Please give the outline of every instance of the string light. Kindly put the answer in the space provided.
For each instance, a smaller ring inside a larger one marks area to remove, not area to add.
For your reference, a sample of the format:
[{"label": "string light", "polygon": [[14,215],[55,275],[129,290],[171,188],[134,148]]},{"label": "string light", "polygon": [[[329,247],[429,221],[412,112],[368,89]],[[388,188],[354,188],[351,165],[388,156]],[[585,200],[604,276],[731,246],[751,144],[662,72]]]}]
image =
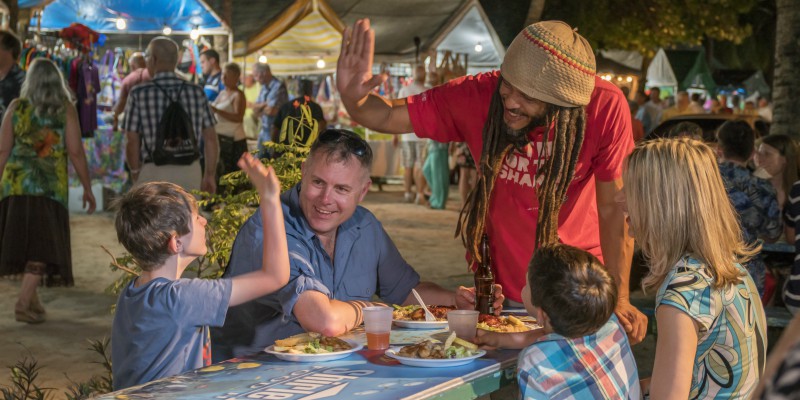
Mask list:
[{"label": "string light", "polygon": [[323,59],[319,59],[316,63],[317,68],[320,69],[324,68],[326,65],[325,61]]},{"label": "string light", "polygon": [[258,58],[258,62],[264,64],[265,64],[269,61],[268,60],[267,56],[262,54]]},{"label": "string light", "polygon": [[629,83],[633,81],[633,77],[629,76],[626,79],[627,82]]},{"label": "string light", "polygon": [[195,26],[192,29],[190,32],[190,38],[194,41],[198,40],[200,36],[199,28]]},{"label": "string light", "polygon": [[483,47],[480,43],[480,42],[476,44],[474,48],[475,52],[479,52],[478,53],[482,52],[483,48]]},{"label": "string light", "polygon": [[163,28],[162,33],[167,36],[171,35],[172,31],[172,29],[168,26],[166,24]]},{"label": "string light", "polygon": [[116,28],[119,30],[124,30],[127,28],[127,24],[126,20],[122,18],[118,18],[116,21]]}]

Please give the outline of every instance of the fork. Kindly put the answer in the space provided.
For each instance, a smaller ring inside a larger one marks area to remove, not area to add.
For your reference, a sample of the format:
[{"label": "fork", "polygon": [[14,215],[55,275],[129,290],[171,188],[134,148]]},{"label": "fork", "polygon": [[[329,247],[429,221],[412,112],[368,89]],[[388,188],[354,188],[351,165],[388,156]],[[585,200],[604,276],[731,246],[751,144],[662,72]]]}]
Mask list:
[{"label": "fork", "polygon": [[416,290],[412,288],[412,292],[416,299],[425,311],[425,317],[427,322],[431,322],[436,321],[436,317],[431,313],[419,294]]}]

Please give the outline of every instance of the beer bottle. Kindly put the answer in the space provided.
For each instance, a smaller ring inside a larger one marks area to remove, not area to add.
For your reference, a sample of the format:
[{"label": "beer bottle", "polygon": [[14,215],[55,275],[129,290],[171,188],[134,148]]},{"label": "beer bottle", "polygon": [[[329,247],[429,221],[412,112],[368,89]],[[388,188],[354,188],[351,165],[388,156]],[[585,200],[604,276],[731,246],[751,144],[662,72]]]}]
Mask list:
[{"label": "beer bottle", "polygon": [[481,260],[476,269],[474,275],[476,293],[475,309],[484,314],[493,314],[494,310],[493,306],[494,298],[494,279],[491,267],[491,261],[489,253],[489,248],[488,237],[485,233],[482,237],[480,250],[481,254]]}]

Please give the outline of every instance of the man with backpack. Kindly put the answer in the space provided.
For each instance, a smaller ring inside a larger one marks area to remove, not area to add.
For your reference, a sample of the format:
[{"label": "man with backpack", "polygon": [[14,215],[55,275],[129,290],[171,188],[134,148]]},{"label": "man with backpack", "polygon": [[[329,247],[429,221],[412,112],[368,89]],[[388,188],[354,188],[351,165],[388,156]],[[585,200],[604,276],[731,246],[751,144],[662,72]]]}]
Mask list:
[{"label": "man with backpack", "polygon": [[[123,128],[127,137],[126,158],[134,184],[156,181],[165,181],[177,184],[188,190],[199,189],[212,193],[216,190],[215,173],[218,156],[218,139],[214,128],[216,121],[210,109],[203,88],[180,79],[174,71],[178,61],[178,45],[167,37],[156,37],[149,44],[145,53],[147,68],[153,79],[149,82],[138,85],[131,91],[125,110],[126,117]],[[205,170],[201,173],[199,145],[201,138],[205,141],[204,154]]]}]

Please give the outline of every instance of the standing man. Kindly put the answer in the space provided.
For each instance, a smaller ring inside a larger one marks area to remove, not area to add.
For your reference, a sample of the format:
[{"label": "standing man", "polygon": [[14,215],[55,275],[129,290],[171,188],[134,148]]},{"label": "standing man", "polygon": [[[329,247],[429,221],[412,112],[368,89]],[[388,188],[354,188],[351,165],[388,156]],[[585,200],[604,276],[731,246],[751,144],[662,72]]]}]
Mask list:
[{"label": "standing man", "polygon": [[676,104],[673,106],[663,111],[660,123],[674,117],[682,115],[693,114],[697,113],[691,108],[690,98],[688,92],[684,91],[679,91],[676,95]]},{"label": "standing man", "polygon": [[281,107],[273,122],[271,137],[273,142],[287,145],[294,144],[309,148],[320,132],[326,131],[327,125],[321,106],[312,100],[313,84],[312,80],[302,79],[299,84],[299,96]]},{"label": "standing man", "polygon": [[201,70],[203,74],[205,83],[203,89],[209,102],[213,102],[217,97],[221,91],[225,89],[222,79],[222,72],[219,59],[219,53],[215,50],[209,49],[204,51],[200,55],[200,60]]},{"label": "standing man", "polygon": [[660,97],[660,88],[656,87],[650,88],[649,99],[643,106],[643,111],[649,119],[651,123],[646,129],[645,134],[646,135],[652,132],[658,125],[661,121],[664,110],[663,102]]},{"label": "standing man", "polygon": [[[126,117],[123,126],[127,137],[126,158],[134,184],[156,181],[165,181],[178,184],[188,191],[199,189],[212,193],[216,190],[215,174],[218,158],[218,141],[214,127],[216,122],[202,88],[181,79],[174,73],[178,60],[178,45],[169,38],[161,36],[153,39],[148,46],[145,55],[147,68],[153,79],[137,86],[131,91],[125,110]],[[156,135],[162,115],[172,100],[178,101],[191,120],[192,125],[199,144],[201,135],[205,142],[205,171],[201,172],[199,159],[189,165],[155,165],[150,151],[156,148]]]},{"label": "standing man", "polygon": [[[449,305],[464,309],[474,309],[474,288],[459,287],[455,293],[430,282],[421,282],[418,274],[403,258],[381,224],[370,211],[358,205],[369,190],[372,153],[368,143],[351,131],[331,129],[323,132],[313,144],[303,165],[301,183],[281,194],[290,262],[290,281],[285,287],[272,294],[238,306],[229,308],[223,328],[212,329],[212,354],[214,362],[256,353],[275,341],[304,331],[317,332],[327,336],[338,336],[362,324],[363,307],[372,306],[371,299],[376,295],[388,304],[417,304],[411,290],[416,289],[427,304]],[[258,213],[247,220],[237,235],[224,277],[234,277],[253,271],[263,257],[263,246],[259,241],[264,233],[260,217]],[[504,298],[500,286],[495,286],[495,305],[498,314]]]},{"label": "standing man", "polygon": [[14,33],[4,30],[0,30],[0,122],[6,109],[11,101],[19,97],[22,84],[25,78],[25,73],[17,64],[21,51],[21,43],[18,37]]},{"label": "standing man", "polygon": [[[398,139],[401,141],[401,147],[404,172],[404,201],[409,202],[424,203],[423,180],[422,166],[424,165],[423,155],[425,154],[425,148],[427,144],[427,140],[420,138],[412,132],[399,136],[395,136],[393,140],[396,146]],[[426,73],[424,65],[418,65],[415,69],[412,83],[401,88],[397,97],[403,98],[418,94],[428,89],[425,85]],[[412,186],[415,186],[416,194],[412,193]]]},{"label": "standing man", "polygon": [[244,126],[247,139],[254,140],[258,138],[260,120],[254,115],[253,106],[259,95],[260,85],[257,84],[253,73],[248,73],[244,76],[243,83],[243,90],[245,94],[246,102],[246,109],[244,117]]},{"label": "standing man", "polygon": [[256,79],[261,85],[261,89],[257,101],[253,106],[254,114],[260,117],[261,123],[258,140],[258,158],[267,158],[269,155],[264,145],[265,142],[271,141],[271,131],[275,117],[278,113],[280,109],[288,100],[288,95],[285,84],[272,75],[269,65],[264,63],[256,63],[254,69],[254,74]]},{"label": "standing man", "polygon": [[131,72],[123,79],[119,99],[113,110],[113,130],[116,131],[118,130],[119,115],[124,112],[127,103],[127,99],[132,88],[141,83],[150,81],[151,77],[146,67],[144,53],[140,52],[134,52],[129,59],[129,64],[131,68]]},{"label": "standing man", "polygon": [[618,285],[619,299],[615,311],[633,343],[641,341],[645,335],[647,318],[630,304],[628,286],[633,244],[628,235],[624,215],[613,199],[622,189],[621,172],[624,158],[633,147],[629,110],[625,99],[618,88],[596,76],[594,54],[587,41],[564,22],[544,21],[528,26],[516,38],[508,49],[500,70],[461,78],[406,99],[387,100],[371,92],[385,78],[372,74],[374,35],[367,20],[360,20],[345,31],[337,71],[337,83],[343,103],[353,119],[368,128],[387,133],[415,132],[419,136],[443,142],[467,142],[473,155],[479,155],[479,179],[460,217],[458,228],[470,263],[480,262],[479,242],[482,235],[487,233],[491,242],[490,252],[497,279],[509,299],[520,302],[527,267],[535,249],[541,245],[562,242],[588,251],[601,259]]}]

